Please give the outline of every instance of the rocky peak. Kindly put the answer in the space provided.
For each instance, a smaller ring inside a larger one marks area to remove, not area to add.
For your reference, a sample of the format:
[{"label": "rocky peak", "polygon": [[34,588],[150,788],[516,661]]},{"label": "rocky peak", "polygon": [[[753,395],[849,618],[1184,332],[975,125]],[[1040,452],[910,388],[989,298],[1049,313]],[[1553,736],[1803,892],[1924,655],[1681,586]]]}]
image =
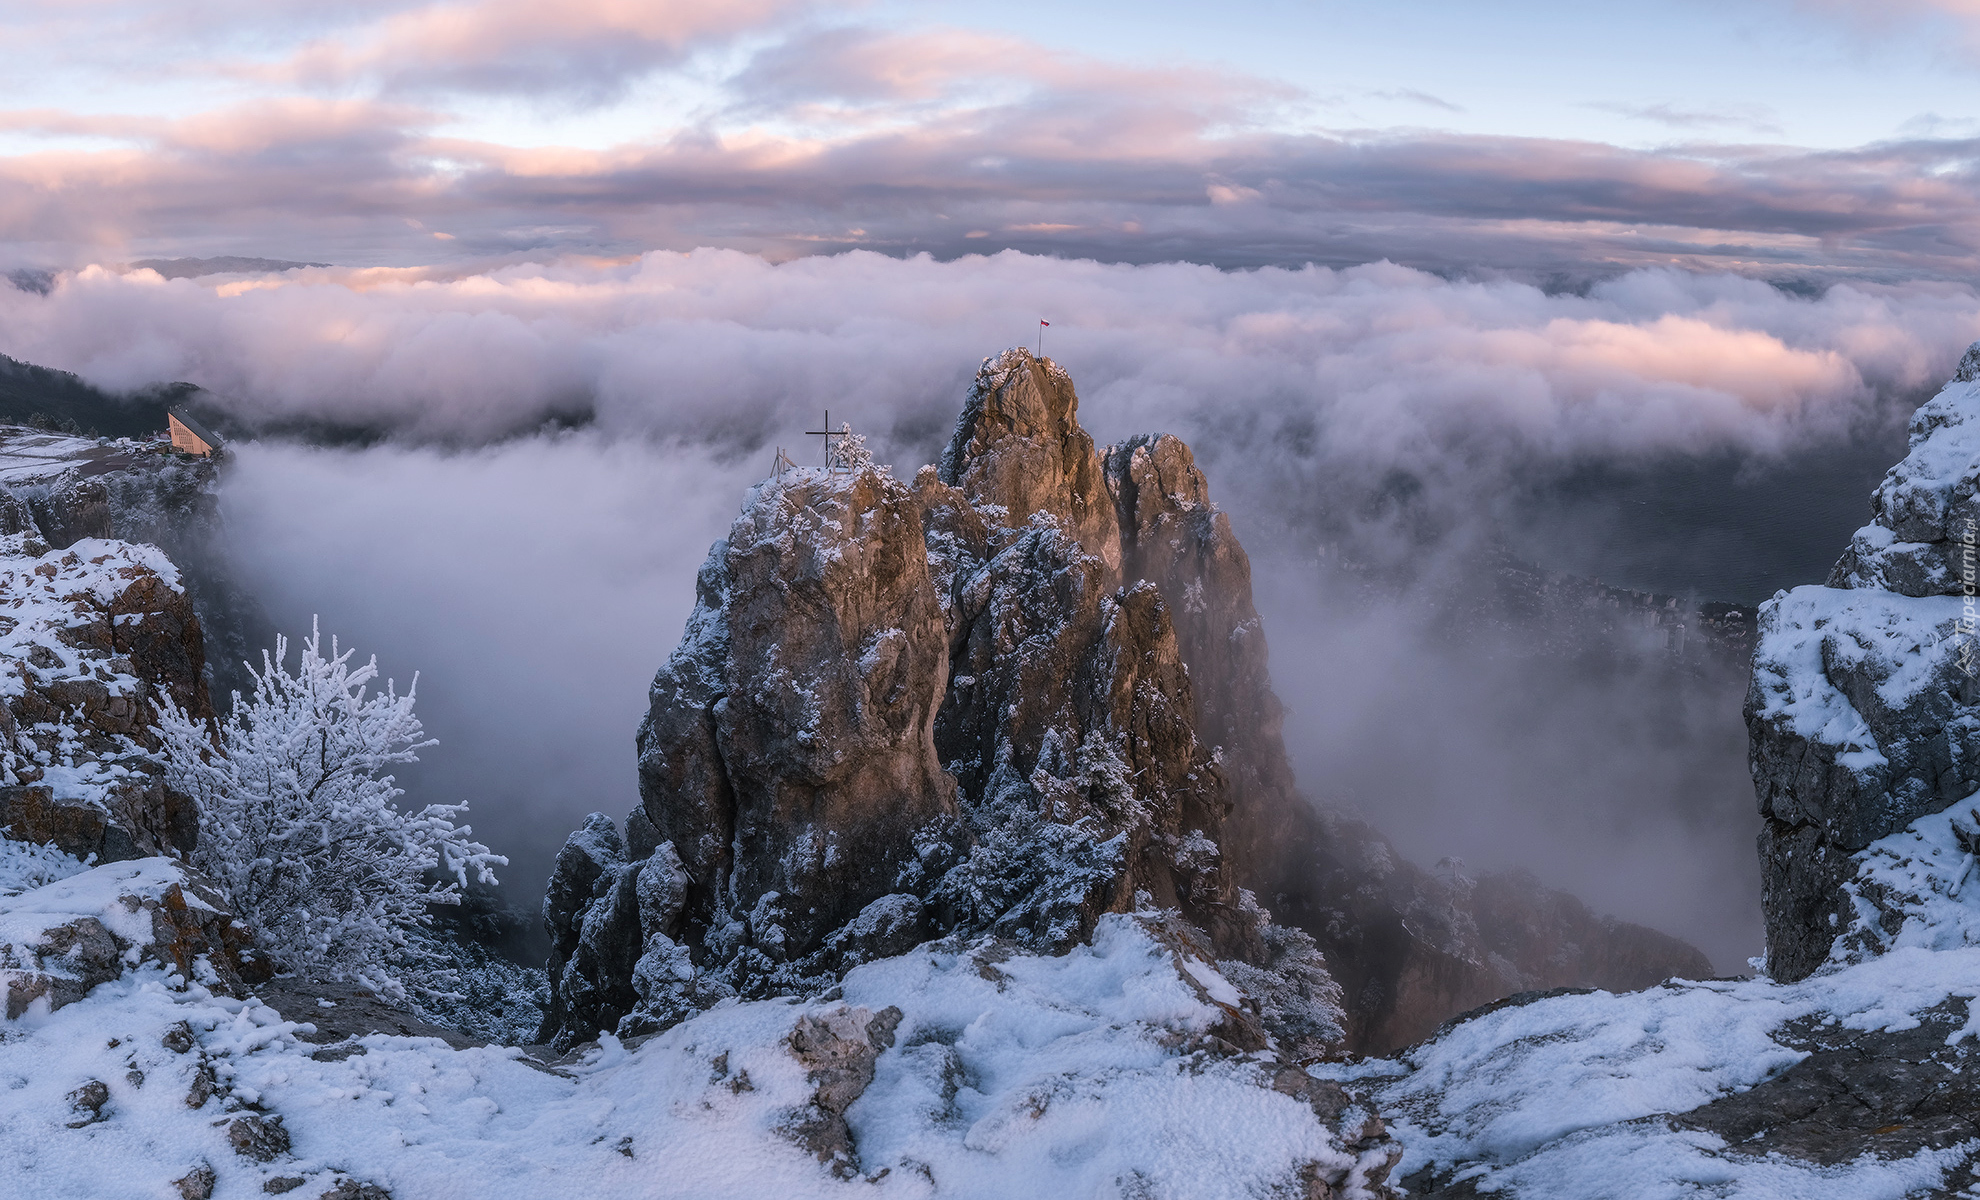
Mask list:
[{"label": "rocky peak", "polygon": [[1046,513],[1063,520],[1071,537],[1117,572],[1120,568],[1120,531],[1093,439],[1077,422],[1078,400],[1070,377],[1052,360],[1036,358],[1020,347],[983,361],[938,469],[940,481],[958,489],[992,521],[1014,527],[1026,525],[1034,514]]},{"label": "rocky peak", "polygon": [[[1101,452],[1078,423],[1074,385],[1056,365],[1019,349],[983,363],[939,468],[923,467],[907,486],[879,467],[844,473],[798,470],[759,485],[700,572],[696,607],[680,646],[656,677],[639,740],[641,801],[621,834],[599,814],[565,844],[546,901],[553,992],[544,1034],[567,1045],[603,1028],[630,1035],[666,1026],[728,995],[821,994],[851,967],[945,935],[1058,953],[1089,937],[1103,914],[1165,909],[1195,929],[1282,1036],[1308,1046],[1341,1038],[1348,1019],[1315,939],[1341,955],[1359,1032],[1390,1038],[1527,984],[1619,983],[1601,950],[1613,933],[1575,905],[1569,931],[1536,884],[1512,888],[1548,914],[1495,940],[1422,872],[1397,862],[1378,835],[1351,821],[1326,821],[1294,791],[1246,556],[1184,443],[1170,435],[1140,436]],[[1630,959],[1634,971],[1695,968],[1703,958],[1675,941]],[[1494,964],[1546,960],[1540,978]]]},{"label": "rocky peak", "polygon": [[1222,845],[1245,883],[1269,897],[1286,893],[1296,868],[1288,848],[1312,841],[1311,808],[1298,797],[1282,737],[1283,709],[1271,687],[1264,627],[1253,601],[1250,561],[1224,513],[1210,502],[1208,483],[1187,445],[1171,434],[1140,435],[1108,449],[1104,465],[1122,533],[1124,560],[1129,576],[1153,582],[1172,602],[1171,615],[1192,686],[1197,735],[1209,744],[1230,789],[1233,808]]},{"label": "rocky peak", "polygon": [[[656,678],[639,740],[642,796],[621,846],[602,817],[567,847],[552,888],[553,1024],[560,1032],[660,1022],[724,992],[818,991],[846,967],[946,931],[987,931],[1021,944],[1061,950],[1085,937],[1101,914],[1151,903],[1179,910],[1228,954],[1266,957],[1261,912],[1238,891],[1218,844],[1233,798],[1217,745],[1197,736],[1198,706],[1177,617],[1205,655],[1232,632],[1202,630],[1228,580],[1190,576],[1194,563],[1235,565],[1250,621],[1248,567],[1179,440],[1156,437],[1120,449],[1118,481],[1078,420],[1075,388],[1057,365],[1016,350],[984,363],[939,469],[923,468],[909,487],[879,468],[839,474],[799,470],[760,485],[699,574],[697,607],[680,647]],[[1122,515],[1136,523],[1138,554],[1161,569],[1161,581],[1123,576]],[[677,870],[684,881],[678,906],[640,904],[642,880]],[[1206,536],[1229,541],[1224,553],[1193,545]]]},{"label": "rocky peak", "polygon": [[672,842],[690,877],[687,906],[691,928],[704,932],[726,914],[747,916],[755,943],[774,958],[807,953],[871,901],[892,891],[896,877],[918,859],[912,833],[955,811],[955,784],[938,762],[932,730],[949,668],[942,611],[931,582],[918,505],[907,487],[880,471],[847,475],[800,471],[760,487],[700,572],[701,598],[688,636],[654,682],[652,707],[639,735],[643,822],[635,825],[636,854]]}]

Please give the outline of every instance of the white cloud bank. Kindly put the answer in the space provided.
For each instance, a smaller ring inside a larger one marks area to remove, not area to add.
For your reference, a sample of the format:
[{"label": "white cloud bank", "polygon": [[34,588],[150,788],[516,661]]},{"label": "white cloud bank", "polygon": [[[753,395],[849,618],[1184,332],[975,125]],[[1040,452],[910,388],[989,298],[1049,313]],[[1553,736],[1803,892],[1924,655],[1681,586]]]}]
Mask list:
[{"label": "white cloud bank", "polygon": [[[273,279],[177,280],[91,269],[63,277],[47,297],[0,289],[0,351],[122,388],[167,378],[200,382],[245,420],[368,426],[389,438],[369,451],[332,451],[267,441],[242,447],[226,499],[239,558],[285,628],[304,628],[311,612],[402,679],[420,668],[422,709],[441,743],[410,783],[478,803],[477,826],[533,891],[564,832],[593,808],[621,815],[634,801],[632,738],[650,681],[691,605],[693,572],[779,444],[805,460],[804,430],[829,406],[908,472],[940,450],[978,359],[1037,333],[1080,385],[1085,423],[1102,441],[1164,427],[1191,441],[1259,566],[1295,752],[1316,792],[1333,780],[1415,852],[1456,852],[1491,865],[1523,861],[1604,907],[1696,937],[1730,968],[1746,933],[1711,933],[1752,906],[1747,796],[1732,693],[1676,694],[1639,704],[1629,671],[1599,681],[1534,677],[1482,647],[1455,654],[1432,643],[1408,614],[1334,627],[1311,591],[1313,548],[1354,523],[1348,508],[1404,472],[1450,513],[1490,512],[1508,486],[1589,459],[1638,464],[1717,452],[1779,457],[1838,444],[1945,376],[1980,326],[1980,296],[1962,285],[1839,286],[1811,299],[1733,276],[1638,270],[1574,296],[1511,282],[1453,282],[1391,265],[1226,272],[1195,265],[1125,266],[1004,254],[946,262],[858,253],[773,264],[731,251],[455,271],[304,271]],[[580,432],[538,434],[545,422],[589,417]]]},{"label": "white cloud bank", "polygon": [[1040,317],[1054,321],[1045,350],[1074,372],[1097,430],[1110,435],[1164,422],[1224,428],[1232,419],[1317,421],[1333,450],[1405,459],[1480,436],[1525,454],[1778,449],[1805,435],[1833,433],[1886,395],[1936,381],[1980,328],[1980,297],[1963,284],[1840,285],[1811,300],[1738,276],[1633,270],[1574,296],[1514,282],[1454,282],[1393,265],[1228,272],[1194,264],[1114,265],[1006,254],[944,262],[856,253],[773,264],[738,252],[708,250],[607,263],[584,259],[482,270],[320,270],[220,284],[93,269],[63,276],[49,296],[0,290],[1,349],[117,388],[185,378],[224,396],[244,417],[352,421],[427,440],[472,443],[527,430],[556,415],[591,410],[607,433],[716,440],[756,448],[828,404],[884,434],[925,446],[978,357],[1034,335]]}]

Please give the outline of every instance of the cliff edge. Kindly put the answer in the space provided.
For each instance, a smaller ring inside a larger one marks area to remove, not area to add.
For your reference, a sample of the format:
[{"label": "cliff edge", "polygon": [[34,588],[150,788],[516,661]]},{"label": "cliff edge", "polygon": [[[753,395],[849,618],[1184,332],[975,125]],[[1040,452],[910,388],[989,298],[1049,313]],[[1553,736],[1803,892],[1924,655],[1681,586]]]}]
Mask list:
[{"label": "cliff edge", "polygon": [[[1764,825],[1760,838],[1769,975],[1787,982],[1886,944],[1903,926],[1908,900],[1877,883],[1873,847],[1980,790],[1980,628],[1974,611],[1980,583],[1974,548],[1980,522],[1980,343],[1967,351],[1953,379],[1912,416],[1909,451],[1872,494],[1872,521],[1857,531],[1825,585],[1796,587],[1763,604],[1746,713],[1751,742],[1750,763]],[[1936,890],[1957,896],[1959,883],[1941,880]]]}]

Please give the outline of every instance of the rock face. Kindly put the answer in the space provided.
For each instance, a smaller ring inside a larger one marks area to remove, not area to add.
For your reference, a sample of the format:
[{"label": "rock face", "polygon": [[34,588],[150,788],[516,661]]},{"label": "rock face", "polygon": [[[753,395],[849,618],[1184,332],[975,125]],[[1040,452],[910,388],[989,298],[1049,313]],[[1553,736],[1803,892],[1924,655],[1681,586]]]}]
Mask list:
[{"label": "rock face", "polygon": [[906,486],[876,471],[849,477],[818,476],[774,488],[750,505],[702,570],[695,625],[653,687],[653,706],[639,736],[642,812],[654,840],[672,844],[687,868],[685,917],[690,935],[701,935],[728,910],[750,913],[752,936],[774,961],[806,953],[892,887],[903,870],[919,860],[911,833],[955,811],[955,786],[935,754],[934,727],[948,668],[942,612],[930,580],[918,506]]},{"label": "rock face", "polygon": [[[1271,1007],[1286,1035],[1314,1047],[1343,1036],[1340,996],[1315,945],[1352,950],[1370,918],[1393,928],[1349,979],[1357,1030],[1415,1029],[1499,992],[1507,977],[1476,930],[1439,946],[1439,984],[1413,953],[1420,871],[1398,884],[1386,846],[1336,854],[1333,828],[1295,792],[1245,555],[1186,446],[1173,436],[1141,436],[1102,451],[1079,425],[1073,384],[1055,364],[1013,349],[980,370],[941,462],[902,484],[882,470],[796,471],[760,485],[699,573],[696,608],[680,647],[656,678],[639,738],[641,802],[621,831],[598,814],[565,845],[545,900],[553,994],[544,1034],[567,1044],[604,1028],[626,1035],[664,1027],[724,996],[821,992],[846,970],[942,934],[990,934],[1029,950],[1061,951],[1089,936],[1101,914],[1160,906],[1206,934],[1212,953]],[[1578,983],[1611,930],[1583,946],[1564,934],[1546,945]],[[1691,951],[1661,963],[1677,969],[1703,962]],[[1576,938],[1597,929],[1583,909]]]},{"label": "rock face", "polygon": [[1892,468],[1872,497],[1873,522],[1858,531],[1825,585],[1799,587],[1763,605],[1746,714],[1751,741],[1750,762],[1764,824],[1760,842],[1770,975],[1783,981],[1803,978],[1827,960],[1859,917],[1852,899],[1862,853],[1873,844],[1980,788],[1980,641],[1976,641],[1974,542],[1980,533],[1976,480],[1980,473],[1980,345],[1968,351],[1954,380],[1913,415],[1908,456]]},{"label": "rock face", "polygon": [[191,802],[163,787],[153,752],[158,702],[167,696],[193,716],[211,716],[204,633],[187,579],[164,551],[135,539],[194,551],[208,518],[213,467],[143,450],[135,443],[60,436],[37,430],[0,426],[0,714],[0,837],[54,846],[66,853],[100,862],[190,851],[198,828]]},{"label": "rock face", "polygon": [[202,631],[172,563],[153,547],[88,538],[52,551],[17,534],[0,536],[0,666],[0,825],[11,840],[52,844],[67,854],[104,861],[190,851],[197,835],[197,815],[188,799],[166,789],[153,759],[159,702],[166,696],[195,716],[212,714],[203,669]]}]

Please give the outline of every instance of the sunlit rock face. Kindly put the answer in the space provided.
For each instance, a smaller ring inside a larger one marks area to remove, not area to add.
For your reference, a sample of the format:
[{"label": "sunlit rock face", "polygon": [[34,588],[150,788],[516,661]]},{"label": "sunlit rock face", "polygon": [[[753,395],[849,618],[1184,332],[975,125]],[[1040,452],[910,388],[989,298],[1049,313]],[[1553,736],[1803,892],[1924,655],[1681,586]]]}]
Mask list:
[{"label": "sunlit rock face", "polygon": [[1860,854],[1874,843],[1972,794],[1980,784],[1980,653],[1973,598],[1980,585],[1972,548],[1980,533],[1976,480],[1980,475],[1980,345],[1968,351],[1954,379],[1912,417],[1909,451],[1872,495],[1873,521],[1857,532],[1825,586],[1801,586],[1763,605],[1746,714],[1751,738],[1750,763],[1765,824],[1760,839],[1770,975],[1781,980],[1800,979],[1845,950],[1838,945],[1865,916],[1856,904]]},{"label": "sunlit rock face", "polygon": [[629,828],[634,856],[645,859],[658,844],[671,843],[687,871],[686,921],[695,941],[740,916],[766,966],[804,957],[921,862],[914,836],[955,813],[955,783],[939,763],[932,732],[949,667],[942,614],[930,577],[918,506],[907,486],[877,470],[845,475],[805,474],[760,488],[700,573],[700,600],[687,638],[654,683],[652,708],[639,736],[643,818]]},{"label": "sunlit rock face", "polygon": [[1528,986],[1639,984],[1710,966],[1683,943],[1592,917],[1569,897],[1511,878],[1519,920],[1473,919],[1474,890],[1448,887],[1399,859],[1372,829],[1311,807],[1294,789],[1246,554],[1181,440],[1148,434],[1102,450],[1079,425],[1074,385],[1055,364],[1015,349],[982,365],[941,462],[902,482],[883,469],[788,472],[759,486],[700,573],[696,608],[680,647],[656,678],[639,742],[642,801],[621,830],[597,815],[565,845],[546,900],[554,994],[545,1034],[569,1043],[602,1028],[629,1034],[665,1027],[727,995],[818,994],[853,967],[944,935],[987,936],[1054,954],[1086,940],[1104,913],[1165,909],[1204,934],[1207,948],[1246,984],[1261,1017],[1307,1047],[1419,1037],[1459,1010]]},{"label": "sunlit rock face", "polygon": [[[976,850],[941,898],[959,924],[988,927],[1057,947],[1084,936],[1099,912],[1124,910],[1140,892],[1160,906],[1179,908],[1229,956],[1259,954],[1257,909],[1239,895],[1221,849],[1222,830],[1234,801],[1216,744],[1200,736],[1192,671],[1179,638],[1180,594],[1130,568],[1110,461],[1079,426],[1073,384],[1056,365],[1017,349],[983,365],[938,471],[922,470],[915,487],[928,515],[930,561],[948,586],[945,604],[952,667],[949,689],[937,722],[937,745],[957,778]],[[1060,874],[1052,901],[1014,891],[1010,871],[1032,843],[1091,848],[1088,864]]]}]

